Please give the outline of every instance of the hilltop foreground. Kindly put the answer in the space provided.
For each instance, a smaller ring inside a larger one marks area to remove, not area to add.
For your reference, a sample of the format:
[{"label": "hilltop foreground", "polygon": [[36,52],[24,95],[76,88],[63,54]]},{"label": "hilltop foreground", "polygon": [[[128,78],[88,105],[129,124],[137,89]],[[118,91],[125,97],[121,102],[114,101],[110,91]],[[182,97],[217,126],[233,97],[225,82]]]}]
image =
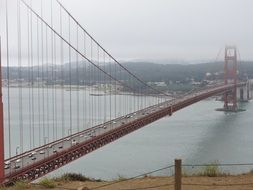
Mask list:
[{"label": "hilltop foreground", "polygon": [[[152,177],[148,176],[143,178],[128,180],[124,178],[119,178],[118,180],[112,181],[89,180],[83,182],[81,181],[57,180],[45,179],[40,182],[39,181],[40,185],[33,185],[19,182],[16,186],[10,187],[6,189],[10,190],[16,189],[19,190],[27,189],[34,190],[45,190],[49,189],[60,190],[64,189],[69,190],[89,190],[93,189],[110,190],[138,190],[144,189],[167,190],[174,190],[174,177]],[[182,182],[182,189],[185,190],[229,190],[253,190],[253,173],[248,173],[250,174],[245,174],[233,176],[231,175],[226,175],[219,177],[195,176],[183,177]]]}]

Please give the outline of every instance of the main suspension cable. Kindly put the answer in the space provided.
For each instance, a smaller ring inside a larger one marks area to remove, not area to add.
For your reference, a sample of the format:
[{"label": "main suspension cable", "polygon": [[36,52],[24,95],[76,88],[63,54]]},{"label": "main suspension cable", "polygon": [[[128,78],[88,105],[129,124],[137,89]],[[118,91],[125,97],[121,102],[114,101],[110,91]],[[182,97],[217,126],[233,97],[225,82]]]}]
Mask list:
[{"label": "main suspension cable", "polygon": [[115,58],[106,50],[87,32],[84,28],[73,16],[63,5],[59,0],[56,0],[57,2],[62,8],[73,20],[91,39],[105,52],[108,56],[122,68],[129,74],[132,76],[141,83],[145,86],[151,89],[155,92],[159,94],[163,94],[165,96],[169,96],[169,95],[163,92],[156,89],[149,85],[139,78],[134,74],[131,72],[124,66],[115,59],[117,58]]}]

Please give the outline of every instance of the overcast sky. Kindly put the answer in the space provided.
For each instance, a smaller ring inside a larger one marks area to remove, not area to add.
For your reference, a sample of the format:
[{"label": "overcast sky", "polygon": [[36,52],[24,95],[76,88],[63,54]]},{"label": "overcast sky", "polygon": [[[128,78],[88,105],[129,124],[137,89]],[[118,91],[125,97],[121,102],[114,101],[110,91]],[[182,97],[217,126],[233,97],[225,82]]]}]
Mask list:
[{"label": "overcast sky", "polygon": [[70,0],[60,0],[66,7],[97,40],[117,58],[122,59],[159,59],[210,60],[214,59],[221,48],[227,45],[235,45],[239,48],[242,59],[253,59],[253,0]]},{"label": "overcast sky", "polygon": [[[133,60],[137,59],[152,60],[179,60],[194,61],[199,60],[203,61],[214,60],[221,49],[224,50],[225,45],[236,45],[240,52],[242,60],[253,60],[253,0],[70,0],[59,0],[97,41],[115,57],[119,60]],[[11,49],[17,48],[17,32],[14,28],[17,22],[16,8],[15,10],[17,0],[8,0],[9,8],[9,37]],[[4,36],[4,18],[4,4],[5,0],[0,0],[0,20],[1,24],[0,33]],[[50,5],[46,3],[52,1],[50,0],[43,0],[44,8],[44,16],[50,17]],[[35,8],[40,6],[41,0],[25,0],[32,3],[34,9],[39,13],[40,9]],[[21,20],[27,20],[27,14],[25,11]],[[10,54],[14,54],[13,58],[17,52],[10,50]],[[22,30],[28,27],[24,24],[22,24]],[[222,52],[219,57],[219,61],[223,59]],[[54,12],[58,16],[57,5]],[[66,26],[68,24],[68,20],[64,18]],[[26,35],[26,30],[21,34]],[[22,39],[27,38],[22,35]],[[56,4],[55,0],[52,0]]]}]

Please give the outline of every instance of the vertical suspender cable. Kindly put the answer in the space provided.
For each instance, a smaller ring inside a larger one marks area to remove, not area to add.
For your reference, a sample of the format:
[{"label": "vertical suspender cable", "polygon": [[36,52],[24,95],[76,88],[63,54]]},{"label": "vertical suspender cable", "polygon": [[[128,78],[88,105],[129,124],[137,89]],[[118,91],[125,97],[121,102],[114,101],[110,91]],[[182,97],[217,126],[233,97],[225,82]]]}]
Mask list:
[{"label": "vertical suspender cable", "polygon": [[30,55],[31,54],[30,51],[31,51],[30,48],[30,26],[29,9],[27,9],[27,33],[28,47],[28,51],[27,49],[28,53],[28,86],[29,84],[28,89],[29,87],[28,92],[28,110],[29,126],[29,146],[31,150],[32,148],[32,131],[31,114],[31,90],[30,86],[31,82],[31,75],[30,70],[31,72],[30,68],[31,70]]},{"label": "vertical suspender cable", "polygon": [[[80,124],[79,119],[80,121],[79,105],[79,84],[80,86],[79,79],[79,56],[77,52],[76,53],[76,79],[77,77],[76,82],[76,102],[77,106],[76,104],[77,114],[77,123],[76,121],[77,126],[77,130],[79,133],[80,129]],[[78,36],[79,34],[78,29],[78,25],[75,26],[77,26],[76,31],[76,43],[77,41],[76,47],[78,51],[79,49],[79,40]]]},{"label": "vertical suspender cable", "polygon": [[57,96],[56,86],[57,82],[56,84],[57,80],[57,73],[56,69],[57,65],[57,61],[56,56],[57,56],[56,45],[56,36],[54,33],[54,62],[53,66],[54,74],[54,80],[53,78],[54,84],[53,89],[54,93],[54,97],[53,95],[54,101],[55,119],[55,135],[57,140],[58,138],[58,119],[57,104],[57,99],[56,95]]},{"label": "vertical suspender cable", "polygon": [[[66,136],[65,135],[65,121],[64,117],[65,119],[64,103],[64,65],[63,52],[64,54],[63,45],[63,41],[61,40],[60,44],[61,48],[60,52],[61,56],[61,112],[62,128],[62,137]],[[62,28],[62,9],[60,6],[60,33],[61,37],[63,35]]]},{"label": "vertical suspender cable", "polygon": [[[107,91],[106,86],[107,88],[106,84],[107,84],[106,80],[106,76],[104,73],[104,80],[103,78],[104,82],[103,80],[104,90],[104,121],[103,121],[105,124],[106,120],[106,106],[107,106],[106,102],[107,94],[106,89]],[[106,70],[106,62],[105,57],[105,53],[103,50],[103,58],[104,66],[104,70]]]},{"label": "vertical suspender cable", "polygon": [[[4,125],[3,104],[3,98],[2,81],[3,77],[2,72],[2,46],[1,35],[0,37],[0,105],[1,113],[0,118],[1,122],[0,133],[1,137],[0,142],[0,153],[1,151],[0,160],[0,165],[1,169],[0,172],[0,176],[1,184],[4,180],[4,176],[5,174],[4,169],[5,165],[4,161],[5,157],[4,140]],[[11,170],[10,171],[11,173]]]},{"label": "vertical suspender cable", "polygon": [[[70,121],[70,132],[72,135],[72,91],[71,93],[72,89],[72,79],[71,74],[72,70],[71,65],[71,48],[69,44],[69,105],[70,103],[69,107]],[[68,17],[68,25],[69,29],[68,27],[69,32],[68,37],[70,39],[68,39],[70,43],[71,38],[70,27],[71,22],[70,24],[70,17]]]},{"label": "vertical suspender cable", "polygon": [[[89,111],[91,111],[91,124],[92,128],[94,126],[93,123],[94,119],[93,114],[94,101],[94,97],[92,96],[91,95],[90,107]],[[91,93],[93,93],[94,76],[94,68],[92,65],[91,70],[91,77],[90,75],[91,79]],[[93,47],[92,38],[90,43],[92,44],[90,44],[91,52],[90,51],[91,56],[90,60],[93,61],[92,59],[93,57]]]},{"label": "vertical suspender cable", "polygon": [[37,85],[37,94],[38,92],[37,96],[38,100],[37,99],[38,105],[38,124],[39,136],[38,141],[39,139],[39,146],[41,146],[41,121],[40,104],[40,66],[39,62],[40,62],[39,40],[39,20],[37,17],[37,60],[38,64],[37,69],[37,81],[36,79]]},{"label": "vertical suspender cable", "polygon": [[[43,143],[46,144],[45,139],[46,141],[45,130],[45,107],[44,86],[44,29],[42,20],[41,23],[41,64],[42,62],[41,67],[42,71],[41,73],[42,93],[42,131],[43,141],[44,139]],[[41,16],[43,19],[43,0],[41,0]]]},{"label": "vertical suspender cable", "polygon": [[[124,107],[123,105],[122,107],[124,108],[124,112],[122,109],[122,113],[125,115],[127,115],[129,113],[128,110],[128,104],[127,100],[128,96],[127,94],[128,94],[127,90],[125,94],[124,92],[122,96],[124,96],[122,98]],[[127,78],[127,76],[125,76],[124,79],[126,82],[127,83],[128,83]],[[119,71],[120,71],[120,75],[121,73],[121,67]]]},{"label": "vertical suspender cable", "polygon": [[[118,117],[116,116],[117,112],[117,106],[116,108],[117,104],[117,82],[115,79],[114,84],[115,84],[114,91],[115,95],[114,93],[114,110],[115,108],[114,113],[114,118]],[[117,70],[116,72],[116,63],[114,63],[114,77],[116,78],[117,77],[116,74]]]},{"label": "vertical suspender cable", "polygon": [[[34,149],[35,145],[35,124],[34,120],[35,122],[34,113],[35,115],[34,110],[34,67],[33,63],[34,59],[33,52],[33,25],[32,20],[33,16],[31,15],[33,15],[31,11],[30,12],[30,21],[31,29],[30,27],[31,33],[30,31],[31,35],[31,77],[32,99],[31,105],[32,119],[32,144]],[[32,8],[32,0],[30,1],[30,5]]]},{"label": "vertical suspender cable", "polygon": [[134,90],[132,93],[132,105],[134,112],[137,108],[136,107],[136,98],[137,94],[136,93],[136,88],[134,84],[134,81],[131,77],[130,80],[130,87],[131,85]]},{"label": "vertical suspender cable", "polygon": [[12,156],[11,151],[12,146],[11,145],[11,140],[12,142],[11,135],[11,123],[10,106],[10,77],[9,60],[9,35],[8,12],[8,0],[6,0],[6,50],[7,72],[7,104],[8,104],[7,109],[8,127],[8,137],[9,143],[8,141],[9,147],[9,151],[8,149],[9,155],[9,159]]},{"label": "vertical suspender cable", "polygon": [[49,51],[48,42],[48,29],[46,26],[46,104],[47,126],[47,133],[48,143],[50,140],[50,127],[49,108],[49,82],[50,84],[49,77],[49,53],[48,49]]},{"label": "vertical suspender cable", "polygon": [[[118,99],[119,104],[118,102],[118,108],[117,117],[121,116],[119,115],[120,113],[120,111],[124,113],[125,112],[121,109],[123,108],[121,105],[121,100],[122,94],[119,94]],[[120,80],[121,82],[122,78],[121,79],[122,76],[121,69],[120,67],[118,72],[119,76],[118,80]]]},{"label": "vertical suspender cable", "polygon": [[[110,102],[109,105],[110,103],[110,120],[112,120],[112,92],[113,88],[112,84],[112,80],[110,77],[110,100],[109,98]],[[112,68],[111,59],[109,56],[109,70],[111,77],[112,75]],[[111,123],[110,124],[111,126]]]},{"label": "vertical suspender cable", "polygon": [[56,76],[57,74],[56,69],[57,65],[57,61],[56,56],[57,58],[56,43],[56,36],[54,33],[53,37],[54,45],[54,52],[53,69],[53,77],[54,75],[53,82],[54,80],[53,86],[54,96],[52,97],[54,101],[53,100],[54,108],[54,114],[55,118],[54,116],[55,124],[55,139],[58,139],[58,121],[57,104],[57,99],[56,94],[57,96],[56,88],[57,76]]},{"label": "vertical suspender cable", "polygon": [[21,1],[17,0],[17,22],[18,44],[18,69],[19,87],[19,115],[20,133],[20,147],[19,147],[21,154],[23,151],[23,112],[22,103],[23,105],[22,98],[22,75],[21,66],[22,62],[21,48],[21,24],[20,15],[21,17],[20,10],[20,2]]},{"label": "vertical suspender cable", "polygon": [[[100,122],[99,122],[101,117],[100,114],[100,108],[101,110],[100,106],[101,106],[100,102],[100,98],[98,95],[97,100],[97,116],[98,124],[100,124]],[[97,83],[98,89],[96,90],[100,91],[101,89],[101,82],[100,77],[101,73],[99,70],[96,72],[97,76]],[[97,45],[97,58],[99,68],[100,66],[100,60],[99,55],[100,57],[99,52],[99,48]]]},{"label": "vertical suspender cable", "polygon": [[[127,111],[125,112],[130,113],[130,109],[129,108],[131,107],[130,102],[128,102],[130,94],[129,96],[129,92],[127,92],[126,96],[125,94],[126,98],[126,109]],[[128,81],[127,82],[127,85],[128,83],[131,87],[130,80],[130,75],[126,76],[128,75],[124,76],[124,80]]]},{"label": "vertical suspender cable", "polygon": [[[128,94],[127,96],[128,92],[127,91],[127,94],[124,94],[125,100],[126,105],[124,109],[125,109],[126,114],[128,114],[129,113],[128,108],[129,107],[128,103],[127,99],[128,101]],[[125,78],[127,84],[129,81],[130,76],[129,76]]]},{"label": "vertical suspender cable", "polygon": [[[55,112],[54,95],[54,34],[52,30],[51,32],[51,87],[52,85],[51,92],[52,109],[52,120],[53,136],[52,134],[53,138],[53,141],[56,140],[55,137]],[[53,26],[53,11],[52,0],[50,1],[51,13],[50,12],[51,19],[51,26]]]},{"label": "vertical suspender cable", "polygon": [[[83,92],[82,90],[83,94],[82,96],[83,98],[83,128],[84,128],[86,123],[86,119],[87,117],[85,108],[86,104],[85,102],[87,101],[86,96],[87,92],[86,83],[85,85],[86,79],[86,62],[84,59],[83,63],[83,67],[82,71],[83,70],[82,76]],[[84,47],[84,54],[86,57],[86,37],[85,33],[83,33],[84,35],[84,39],[83,43]]]},{"label": "vertical suspender cable", "polygon": [[[88,64],[89,65],[87,75],[88,73],[89,81],[89,96],[88,94],[89,98],[89,104],[88,108],[89,116],[89,124],[88,129],[92,124],[92,108],[91,110],[92,102],[92,97],[90,96],[91,92],[92,80],[92,69],[90,65]],[[90,53],[89,51],[91,57],[92,57],[91,51],[92,52],[90,47],[89,46],[90,51]],[[91,43],[90,41],[90,45],[91,47]],[[89,59],[91,60],[91,58]]]},{"label": "vertical suspender cable", "polygon": [[[57,83],[57,49],[56,44],[57,46],[57,41],[56,34],[54,33],[53,37],[53,41],[54,47],[53,45],[54,51],[52,52],[54,52],[53,69],[53,77],[54,75],[53,82],[54,80],[53,87],[54,95],[53,97],[54,111],[55,131],[55,139],[58,139],[58,119],[57,102],[57,91],[56,87]],[[53,1],[51,1],[51,5],[52,9],[51,8],[52,13],[51,17],[52,21],[51,19],[52,25],[51,24],[52,28],[54,24],[53,19]]]}]

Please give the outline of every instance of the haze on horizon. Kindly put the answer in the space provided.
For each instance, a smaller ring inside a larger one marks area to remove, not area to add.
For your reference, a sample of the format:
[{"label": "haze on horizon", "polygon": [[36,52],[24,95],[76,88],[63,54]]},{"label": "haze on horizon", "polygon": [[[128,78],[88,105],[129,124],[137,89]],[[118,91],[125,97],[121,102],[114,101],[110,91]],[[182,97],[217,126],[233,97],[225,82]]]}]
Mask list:
[{"label": "haze on horizon", "polygon": [[253,0],[168,0],[89,0],[60,0],[62,3],[93,36],[113,55],[117,58],[123,60],[135,59],[154,60],[169,60],[173,59],[178,60],[214,60],[221,49],[228,45],[236,45],[240,51],[242,60],[253,60],[253,40],[252,36],[253,32],[253,13],[252,9],[253,5]]}]

